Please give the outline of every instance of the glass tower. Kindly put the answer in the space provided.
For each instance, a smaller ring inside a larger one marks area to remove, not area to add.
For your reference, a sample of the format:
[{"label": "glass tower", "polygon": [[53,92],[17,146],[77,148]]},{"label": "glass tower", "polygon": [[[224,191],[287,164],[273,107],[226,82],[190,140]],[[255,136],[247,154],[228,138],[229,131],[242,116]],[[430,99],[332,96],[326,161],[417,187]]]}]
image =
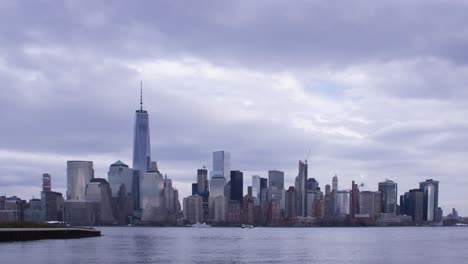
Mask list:
[{"label": "glass tower", "polygon": [[146,110],[143,110],[142,103],[142,97],[141,95],[140,105],[140,109],[136,111],[135,118],[134,132],[133,153],[133,169],[138,171],[140,187],[140,208],[142,203],[142,192],[141,188],[142,186],[141,182],[143,178],[144,173],[148,171],[150,167],[151,155],[150,136],[149,125],[149,116]]},{"label": "glass tower", "polygon": [[390,180],[386,180],[385,182],[379,182],[378,184],[378,188],[379,190],[382,194],[382,212],[385,213],[391,213],[396,214],[397,210],[397,183],[394,182]]},{"label": "glass tower", "polygon": [[224,196],[224,187],[226,184],[226,178],[230,176],[230,153],[226,151],[217,151],[213,153],[213,170],[211,171],[210,188],[210,196],[215,197],[220,196]]},{"label": "glass tower", "polygon": [[67,161],[67,200],[85,200],[85,190],[86,184],[90,182],[94,177],[93,161]]}]

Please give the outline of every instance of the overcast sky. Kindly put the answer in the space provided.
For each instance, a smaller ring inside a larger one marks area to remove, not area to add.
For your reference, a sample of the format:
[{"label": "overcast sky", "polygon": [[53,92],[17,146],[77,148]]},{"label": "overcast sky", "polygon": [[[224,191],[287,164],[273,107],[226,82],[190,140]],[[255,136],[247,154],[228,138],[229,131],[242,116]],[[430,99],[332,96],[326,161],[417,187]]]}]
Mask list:
[{"label": "overcast sky", "polygon": [[464,1],[379,1],[155,1],[0,1],[0,195],[17,195],[24,199],[40,196],[42,172],[50,172],[54,191],[66,192],[66,160],[94,160],[95,177],[106,178],[109,165],[119,159],[131,166],[134,114],[139,105],[139,81],[143,80],[145,109],[149,111],[153,159],[157,160],[161,171],[172,178],[182,197],[188,195],[197,170],[204,165],[211,168],[211,151],[224,149],[231,152],[233,169],[243,170],[245,187],[251,184],[251,175],[267,176],[267,169],[285,170],[286,186],[293,185],[299,159],[305,159],[309,150],[309,177],[315,177],[323,188],[338,173],[340,189],[350,189],[352,179],[366,184],[364,190],[376,190],[378,182],[390,179],[397,182],[399,195],[418,186],[419,182],[431,178],[440,181],[439,203],[447,214],[454,206],[462,214],[468,214],[468,27],[468,4]]}]

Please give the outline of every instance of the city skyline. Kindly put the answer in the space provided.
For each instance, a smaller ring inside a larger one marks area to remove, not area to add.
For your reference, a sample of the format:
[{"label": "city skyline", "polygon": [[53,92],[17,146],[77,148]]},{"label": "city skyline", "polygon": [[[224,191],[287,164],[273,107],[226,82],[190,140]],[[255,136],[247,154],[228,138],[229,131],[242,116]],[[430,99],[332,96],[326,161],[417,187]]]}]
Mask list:
[{"label": "city skyline", "polygon": [[[441,5],[437,3],[399,5],[368,3],[360,7],[346,3],[331,9],[319,3],[310,6],[248,3],[200,4],[180,10],[179,3],[141,7],[123,3],[98,10],[84,3],[32,3],[27,9],[21,2],[1,3],[0,30],[9,41],[0,49],[0,117],[3,129],[0,133],[0,195],[17,195],[25,199],[39,197],[42,173],[52,175],[54,190],[66,195],[66,160],[93,160],[96,178],[106,178],[109,165],[119,160],[131,165],[134,110],[138,108],[140,79],[144,81],[145,107],[151,117],[152,158],[171,179],[182,197],[187,197],[197,169],[210,164],[212,150],[229,150],[232,154],[232,168],[244,173],[244,194],[252,174],[267,178],[269,170],[277,169],[285,172],[285,189],[293,185],[297,172],[297,161],[305,159],[310,148],[308,178],[314,178],[323,185],[331,183],[331,176],[338,174],[341,189],[352,182],[365,183],[364,190],[378,190],[377,184],[388,179],[398,182],[398,190],[411,190],[426,178],[440,181],[439,203],[446,212],[455,207],[463,215],[468,213],[468,196],[463,188],[468,184],[467,141],[467,70],[463,48],[466,44],[465,33],[457,29],[466,22],[467,7],[456,2]],[[441,9],[449,11],[450,16],[439,15]],[[393,10],[392,14],[380,13],[385,8]],[[264,27],[265,23],[275,29],[274,33]],[[230,22],[220,21],[220,17],[228,18]],[[335,32],[334,37],[329,37],[326,32]],[[391,37],[392,42],[378,41]],[[396,16],[402,23],[392,22]],[[423,7],[426,12],[415,12]]]}]

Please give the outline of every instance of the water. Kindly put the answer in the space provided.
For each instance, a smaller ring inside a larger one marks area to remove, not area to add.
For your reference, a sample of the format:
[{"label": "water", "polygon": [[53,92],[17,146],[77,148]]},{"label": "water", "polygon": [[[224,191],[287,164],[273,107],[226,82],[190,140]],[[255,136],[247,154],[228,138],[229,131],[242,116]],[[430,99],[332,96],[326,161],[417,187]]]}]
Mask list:
[{"label": "water", "polygon": [[436,228],[422,227],[367,228],[258,228],[252,229],[230,228],[158,228],[136,227],[110,227],[101,229],[104,237],[69,240],[48,240],[8,243],[0,244],[0,263],[166,263],[307,263],[364,263],[468,263],[468,228],[460,227],[440,227]]}]

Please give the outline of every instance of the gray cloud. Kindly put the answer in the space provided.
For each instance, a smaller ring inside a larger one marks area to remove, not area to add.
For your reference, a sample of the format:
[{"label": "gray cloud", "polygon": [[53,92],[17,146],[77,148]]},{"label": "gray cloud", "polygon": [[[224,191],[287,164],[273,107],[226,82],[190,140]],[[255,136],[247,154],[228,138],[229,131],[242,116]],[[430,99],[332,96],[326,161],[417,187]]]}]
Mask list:
[{"label": "gray cloud", "polygon": [[467,70],[465,50],[468,38],[465,30],[467,5],[462,2],[423,1],[382,3],[363,1],[340,3],[300,1],[292,5],[279,1],[243,1],[151,2],[132,4],[125,1],[99,2],[68,1],[62,2],[0,2],[0,168],[0,193],[17,194],[26,198],[39,195],[40,175],[46,171],[53,174],[54,187],[63,191],[66,185],[65,168],[67,159],[94,159],[97,177],[105,177],[109,164],[119,158],[130,164],[133,115],[138,103],[138,82],[144,80],[145,106],[150,113],[153,154],[163,171],[175,180],[183,195],[187,195],[197,167],[210,164],[210,152],[224,148],[232,152],[234,167],[244,170],[247,177],[255,173],[266,175],[266,170],[274,168],[286,170],[287,184],[292,184],[297,171],[297,160],[304,159],[310,147],[310,173],[324,186],[336,172],[344,189],[354,179],[375,188],[378,181],[390,178],[398,182],[400,192],[414,187],[427,177],[441,180],[441,203],[445,209],[455,206],[468,213],[468,207],[460,202],[468,198],[460,186],[466,185],[466,137],[468,133],[465,83]]}]

